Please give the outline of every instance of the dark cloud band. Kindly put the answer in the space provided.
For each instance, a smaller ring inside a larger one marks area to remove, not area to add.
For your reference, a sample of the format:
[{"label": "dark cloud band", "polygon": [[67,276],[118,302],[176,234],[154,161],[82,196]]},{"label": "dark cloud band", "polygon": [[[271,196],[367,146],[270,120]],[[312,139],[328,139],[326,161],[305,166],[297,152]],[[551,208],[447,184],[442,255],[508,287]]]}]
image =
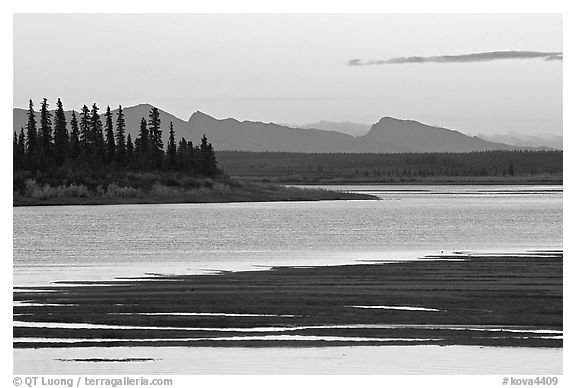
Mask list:
[{"label": "dark cloud band", "polygon": [[526,59],[542,58],[548,61],[563,60],[563,52],[519,51],[496,51],[492,52],[478,53],[459,55],[451,55],[424,57],[417,56],[409,57],[402,57],[392,58],[385,60],[371,60],[365,61],[358,59],[353,59],[348,62],[348,66],[362,66],[371,65],[394,64],[423,63],[462,63],[483,62],[499,60]]}]

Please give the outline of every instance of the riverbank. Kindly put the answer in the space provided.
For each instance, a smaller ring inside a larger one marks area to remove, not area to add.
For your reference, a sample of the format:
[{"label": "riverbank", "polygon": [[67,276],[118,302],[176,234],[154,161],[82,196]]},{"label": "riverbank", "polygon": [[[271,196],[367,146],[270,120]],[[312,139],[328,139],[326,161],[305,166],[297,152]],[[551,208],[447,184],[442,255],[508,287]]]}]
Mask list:
[{"label": "riverbank", "polygon": [[215,179],[197,179],[189,180],[184,184],[176,180],[163,183],[159,180],[142,183],[112,181],[105,184],[100,184],[91,190],[87,185],[77,184],[63,184],[56,186],[48,184],[39,184],[34,180],[28,180],[24,189],[19,191],[15,191],[13,197],[13,206],[81,205],[142,204],[187,203],[261,202],[282,201],[356,200],[374,200],[378,198],[367,194],[339,192],[319,189],[288,187],[278,184],[241,181],[227,178]]},{"label": "riverbank", "polygon": [[119,279],[115,281],[76,282],[51,285],[49,289],[38,287],[15,289],[14,300],[19,303],[14,307],[14,348],[143,346],[272,347],[419,345],[423,344],[540,347],[562,347],[562,251],[548,251],[514,255],[473,256],[465,254],[427,257],[423,260],[320,267],[281,267],[266,271],[224,272],[214,275],[153,276],[143,279]]}]

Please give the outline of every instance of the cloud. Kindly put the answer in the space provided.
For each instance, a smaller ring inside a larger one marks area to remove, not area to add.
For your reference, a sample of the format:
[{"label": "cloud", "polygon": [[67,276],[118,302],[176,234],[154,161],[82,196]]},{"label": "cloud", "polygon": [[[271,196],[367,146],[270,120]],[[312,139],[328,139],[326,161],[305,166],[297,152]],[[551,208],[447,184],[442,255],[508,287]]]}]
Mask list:
[{"label": "cloud", "polygon": [[362,66],[371,65],[394,64],[423,63],[461,63],[484,62],[498,60],[527,59],[542,58],[549,61],[563,60],[563,52],[550,52],[528,51],[495,51],[491,52],[478,53],[458,55],[449,55],[425,57],[417,56],[392,58],[384,60],[370,60],[364,61],[360,59],[351,59],[348,63],[349,66]]},{"label": "cloud", "polygon": [[545,59],[545,60],[550,61],[558,60],[562,61],[563,59],[563,55],[562,53],[558,53],[560,54],[550,56],[546,58]]}]

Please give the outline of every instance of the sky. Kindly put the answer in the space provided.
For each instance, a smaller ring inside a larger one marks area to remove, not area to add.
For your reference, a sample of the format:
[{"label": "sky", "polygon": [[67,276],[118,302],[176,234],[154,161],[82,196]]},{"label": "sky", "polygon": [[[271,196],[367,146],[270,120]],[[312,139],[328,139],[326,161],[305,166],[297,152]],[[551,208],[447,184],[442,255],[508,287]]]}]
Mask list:
[{"label": "sky", "polygon": [[256,14],[16,14],[14,18],[13,101],[15,107],[25,107],[31,97],[37,106],[45,96],[54,108],[56,98],[61,98],[66,109],[78,109],[84,104],[114,107],[150,103],[185,120],[197,109],[218,118],[301,124],[324,120],[372,124],[386,116],[414,120],[458,130],[471,135],[516,132],[527,135],[562,134],[562,14]]}]

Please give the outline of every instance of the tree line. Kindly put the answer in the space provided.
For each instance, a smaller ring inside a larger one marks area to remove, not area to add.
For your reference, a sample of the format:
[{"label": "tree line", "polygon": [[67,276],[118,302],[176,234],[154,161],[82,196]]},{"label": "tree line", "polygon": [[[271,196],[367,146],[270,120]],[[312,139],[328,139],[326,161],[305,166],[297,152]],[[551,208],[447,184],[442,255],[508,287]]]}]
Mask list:
[{"label": "tree line", "polygon": [[158,108],[152,107],[147,120],[143,117],[140,122],[138,137],[133,140],[130,134],[126,134],[126,125],[122,105],[113,116],[109,106],[103,116],[98,113],[99,109],[95,103],[89,109],[85,104],[78,115],[73,111],[68,125],[61,99],[57,100],[55,113],[50,112],[48,101],[45,97],[41,103],[39,124],[37,120],[32,99],[29,103],[26,127],[13,135],[13,162],[14,170],[49,172],[59,168],[78,168],[98,173],[109,171],[176,171],[196,176],[213,177],[221,174],[212,145],[204,134],[199,145],[195,145],[183,137],[177,143],[172,121],[169,125],[168,143],[165,150],[163,142],[160,114]]},{"label": "tree line", "polygon": [[530,151],[512,150],[510,151],[484,151],[465,153],[297,153],[271,152],[217,151],[219,163],[230,175],[264,177],[287,180],[331,178],[351,179],[368,177],[379,178],[431,177],[436,176],[505,176],[547,174],[561,174],[563,170],[563,151]]}]

